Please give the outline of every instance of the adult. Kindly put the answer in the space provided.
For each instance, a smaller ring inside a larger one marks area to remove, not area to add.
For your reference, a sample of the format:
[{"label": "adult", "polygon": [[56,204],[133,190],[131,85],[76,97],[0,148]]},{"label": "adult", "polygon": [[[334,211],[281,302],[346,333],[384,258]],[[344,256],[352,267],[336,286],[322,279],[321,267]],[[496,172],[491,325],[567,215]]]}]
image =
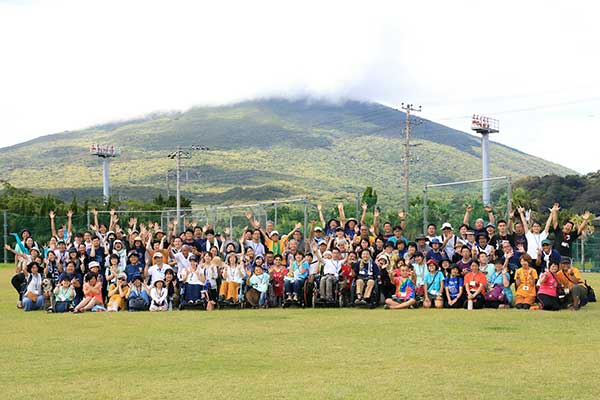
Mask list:
[{"label": "adult", "polygon": [[527,254],[522,254],[520,260],[521,268],[517,269],[515,273],[515,280],[516,292],[515,307],[518,309],[529,309],[535,301],[536,297],[536,284],[538,277],[536,270],[531,267],[532,261],[531,257]]},{"label": "adult", "polygon": [[553,217],[551,212],[546,222],[544,229],[542,231],[540,223],[534,221],[530,227],[525,214],[525,209],[519,206],[518,210],[525,233],[527,244],[526,250],[532,259],[536,260],[538,256],[538,252],[542,250],[542,242],[548,238],[549,232],[552,222]]},{"label": "adult", "polygon": [[163,262],[163,257],[162,253],[158,252],[154,254],[153,261],[154,264],[150,267],[146,266],[144,270],[144,278],[146,281],[150,278],[150,286],[153,286],[155,281],[158,279],[164,280],[164,274],[166,269],[172,269],[171,267]]},{"label": "adult", "polygon": [[559,261],[555,260],[552,260],[547,270],[542,273],[538,281],[539,289],[537,293],[537,299],[540,306],[540,309],[550,311],[556,311],[560,310],[560,302],[558,296],[558,289],[559,283],[556,275],[559,270]]},{"label": "adult", "polygon": [[555,275],[560,285],[566,289],[564,294],[567,294],[571,304],[570,308],[575,311],[579,310],[583,306],[587,303],[587,288],[580,274],[579,270],[571,265],[571,258],[562,256],[560,263],[560,271]]},{"label": "adult", "polygon": [[42,280],[43,278],[40,272],[40,264],[36,261],[32,261],[27,266],[25,270],[25,274],[27,285],[24,292],[22,300],[23,304],[23,310],[26,311],[38,310],[43,308],[45,303],[45,299],[42,288]]},{"label": "adult", "polygon": [[575,222],[568,220],[561,229],[559,229],[558,220],[558,213],[560,209],[559,204],[555,203],[552,209],[552,220],[555,237],[554,244],[554,248],[560,253],[562,257],[572,257],[572,248],[573,242],[577,240],[584,230],[588,222],[590,215],[589,210],[584,213],[582,221],[575,231],[573,229],[575,226]]}]

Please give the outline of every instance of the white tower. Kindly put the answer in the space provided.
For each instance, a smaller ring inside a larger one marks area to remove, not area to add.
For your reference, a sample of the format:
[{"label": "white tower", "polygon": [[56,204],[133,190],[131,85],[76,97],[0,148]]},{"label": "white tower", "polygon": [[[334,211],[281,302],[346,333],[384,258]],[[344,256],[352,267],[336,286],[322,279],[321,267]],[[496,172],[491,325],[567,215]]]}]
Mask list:
[{"label": "white tower", "polygon": [[109,158],[113,158],[120,155],[117,148],[113,145],[106,145],[92,144],[90,147],[90,154],[97,156],[103,159],[103,198],[104,204],[108,204],[110,196],[109,175],[108,162]]},{"label": "white tower", "polygon": [[476,114],[474,114],[472,120],[472,125],[471,129],[482,135],[481,143],[482,161],[482,175],[483,183],[482,181],[483,202],[486,206],[490,204],[489,171],[489,134],[499,132],[499,121],[495,119]]}]

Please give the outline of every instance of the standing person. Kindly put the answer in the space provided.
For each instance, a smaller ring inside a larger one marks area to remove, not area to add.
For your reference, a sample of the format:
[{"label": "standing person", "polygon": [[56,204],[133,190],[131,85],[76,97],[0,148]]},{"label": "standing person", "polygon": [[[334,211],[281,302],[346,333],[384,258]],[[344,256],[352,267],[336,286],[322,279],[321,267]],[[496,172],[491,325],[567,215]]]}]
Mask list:
[{"label": "standing person", "polygon": [[414,258],[415,262],[412,264],[412,268],[414,279],[416,295],[420,297],[424,296],[424,278],[427,271],[427,265],[423,256],[422,252],[416,252]]},{"label": "standing person", "polygon": [[531,268],[532,260],[528,254],[523,254],[520,259],[521,268],[517,269],[515,273],[516,298],[515,303],[516,309],[529,309],[535,301],[536,297],[536,283],[538,276],[535,269]]},{"label": "standing person", "polygon": [[23,304],[23,310],[26,311],[38,310],[43,308],[45,303],[45,298],[42,289],[42,280],[43,278],[39,271],[40,269],[40,264],[36,261],[32,261],[27,266],[25,276],[27,284],[22,300]]},{"label": "standing person", "polygon": [[[468,226],[468,230],[474,231],[474,233],[476,236],[482,233],[486,234],[485,226],[484,221],[482,218],[477,219],[473,227],[471,227],[469,222],[471,213],[473,209],[472,205],[467,205],[465,214],[463,220],[463,224]],[[495,223],[495,218],[491,206],[485,206],[485,210],[488,216],[490,223]]]},{"label": "standing person", "polygon": [[572,245],[579,237],[584,230],[588,222],[590,216],[590,212],[586,211],[583,216],[583,219],[576,231],[572,231],[575,225],[573,221],[568,221],[563,225],[562,229],[559,229],[558,224],[558,213],[560,209],[559,204],[555,203],[552,209],[552,215],[553,229],[555,234],[554,247],[560,254],[563,257],[572,257]]},{"label": "standing person", "polygon": [[559,270],[559,262],[555,260],[552,260],[548,269],[545,270],[540,276],[538,283],[539,289],[537,295],[537,299],[541,309],[549,311],[556,311],[560,310],[560,302],[558,296],[558,289],[559,283],[556,275]]},{"label": "standing person", "polygon": [[504,220],[499,220],[497,226],[498,231],[495,235],[492,241],[495,245],[496,254],[500,254],[502,249],[502,245],[504,241],[508,241],[511,247],[515,248],[514,240],[512,235],[509,231],[507,222]]},{"label": "standing person", "polygon": [[484,273],[480,272],[478,268],[474,268],[474,270],[466,274],[464,278],[464,284],[467,297],[464,307],[467,308],[480,309],[484,307],[485,299],[484,297],[486,292],[487,280]]},{"label": "standing person", "polygon": [[448,258],[448,259],[452,259],[454,255],[455,251],[456,245],[459,241],[459,239],[453,232],[453,228],[451,224],[447,222],[443,223],[441,228],[442,232],[441,238],[442,242],[442,246],[441,247],[445,252]]},{"label": "standing person", "polygon": [[519,206],[518,210],[522,223],[527,241],[527,245],[526,250],[532,259],[536,260],[538,256],[538,252],[542,250],[542,243],[547,239],[552,222],[553,215],[551,211],[543,231],[541,229],[541,225],[537,222],[533,222],[530,229],[525,213],[525,209]]}]

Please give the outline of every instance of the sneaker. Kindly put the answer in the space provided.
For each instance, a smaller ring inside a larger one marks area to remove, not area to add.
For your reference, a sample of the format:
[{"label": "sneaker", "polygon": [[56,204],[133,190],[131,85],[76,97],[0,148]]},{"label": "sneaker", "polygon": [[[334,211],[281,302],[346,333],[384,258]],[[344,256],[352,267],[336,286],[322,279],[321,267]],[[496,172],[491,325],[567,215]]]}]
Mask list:
[{"label": "sneaker", "polygon": [[188,302],[186,303],[190,304],[194,304],[194,301],[192,300],[188,300]]},{"label": "sneaker", "polygon": [[355,304],[357,305],[361,303],[361,299],[357,299],[354,301],[354,305]]},{"label": "sneaker", "polygon": [[391,308],[390,307],[388,304],[385,304],[383,307],[383,309],[387,310]]},{"label": "sneaker", "polygon": [[22,309],[23,308],[23,304],[22,301],[18,301],[16,306],[18,309]]}]

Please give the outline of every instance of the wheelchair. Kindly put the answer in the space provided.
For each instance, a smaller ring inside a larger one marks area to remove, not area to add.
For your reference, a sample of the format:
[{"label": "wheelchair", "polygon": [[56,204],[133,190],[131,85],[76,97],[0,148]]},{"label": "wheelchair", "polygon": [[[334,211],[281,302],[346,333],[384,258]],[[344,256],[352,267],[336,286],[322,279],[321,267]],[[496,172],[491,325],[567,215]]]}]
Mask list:
[{"label": "wheelchair", "polygon": [[[185,283],[181,286],[180,299],[179,310],[189,309],[194,310],[206,310],[209,301],[208,294],[210,290],[210,285],[206,285],[203,289],[202,286],[204,285],[192,285]],[[187,299],[186,301],[186,291],[189,292],[192,290],[199,290],[199,297],[193,300]],[[199,286],[199,288],[193,288],[190,286]],[[206,291],[206,295],[202,294]]]},{"label": "wheelchair", "polygon": [[237,296],[237,302],[233,302],[226,300],[217,300],[217,304],[216,308],[220,310],[223,309],[241,309],[246,308],[247,304],[246,297],[245,298],[246,292],[246,282],[242,281],[239,286]]},{"label": "wheelchair", "polygon": [[331,307],[344,307],[344,300],[340,288],[340,283],[339,278],[334,281],[334,296],[333,301],[326,299],[322,298],[320,290],[320,283],[321,275],[318,280],[315,280],[312,292],[311,304],[313,308],[324,307],[322,308]]},{"label": "wheelchair", "polygon": [[353,307],[374,309],[379,305],[380,301],[379,285],[377,277],[373,277],[374,285],[369,301],[365,301],[361,303],[356,303],[356,283],[359,278],[355,277],[352,283],[350,291],[350,305]]},{"label": "wheelchair", "polygon": [[296,301],[284,299],[283,301],[282,308],[303,308],[312,306],[312,293],[314,289],[314,277],[309,276],[304,280],[303,285],[299,292],[298,300]]}]

